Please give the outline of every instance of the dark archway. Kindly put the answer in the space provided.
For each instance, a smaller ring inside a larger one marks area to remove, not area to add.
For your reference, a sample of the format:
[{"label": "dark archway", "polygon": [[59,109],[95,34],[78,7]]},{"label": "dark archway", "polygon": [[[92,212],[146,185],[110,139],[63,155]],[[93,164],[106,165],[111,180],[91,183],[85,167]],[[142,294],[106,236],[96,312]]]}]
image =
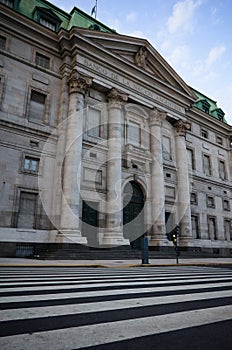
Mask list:
[{"label": "dark archway", "polygon": [[99,220],[98,203],[94,202],[89,202],[83,201],[82,212],[82,235],[87,238],[87,244],[90,246],[94,247],[99,246],[98,238]]},{"label": "dark archway", "polygon": [[144,196],[140,186],[135,181],[131,181],[125,186],[124,191],[123,213],[124,237],[130,240],[130,243],[133,249],[141,249],[141,238],[144,233],[144,216],[142,211],[144,206]]}]

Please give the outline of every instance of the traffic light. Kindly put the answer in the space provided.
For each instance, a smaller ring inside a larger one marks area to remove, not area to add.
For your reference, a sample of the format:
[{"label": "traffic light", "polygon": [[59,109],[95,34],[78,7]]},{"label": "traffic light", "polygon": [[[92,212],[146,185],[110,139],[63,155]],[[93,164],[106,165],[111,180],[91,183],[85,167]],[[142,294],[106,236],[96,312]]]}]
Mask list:
[{"label": "traffic light", "polygon": [[180,231],[180,226],[178,225],[177,224],[173,231],[173,241],[175,248],[177,245],[177,236],[179,235]]},{"label": "traffic light", "polygon": [[172,240],[175,247],[177,244],[177,234],[174,232],[172,235]]},{"label": "traffic light", "polygon": [[177,241],[178,236],[180,233],[180,226],[178,225],[176,225],[174,229],[171,231],[167,233],[166,234],[168,240],[173,242],[174,247],[176,254],[176,260],[177,264],[179,263],[178,258],[180,255],[180,250],[178,244],[178,239]]},{"label": "traffic light", "polygon": [[166,233],[167,238],[168,240],[173,242],[174,246],[177,246],[177,236],[179,235],[180,231],[180,226],[178,225],[176,225],[174,229],[168,233]]}]

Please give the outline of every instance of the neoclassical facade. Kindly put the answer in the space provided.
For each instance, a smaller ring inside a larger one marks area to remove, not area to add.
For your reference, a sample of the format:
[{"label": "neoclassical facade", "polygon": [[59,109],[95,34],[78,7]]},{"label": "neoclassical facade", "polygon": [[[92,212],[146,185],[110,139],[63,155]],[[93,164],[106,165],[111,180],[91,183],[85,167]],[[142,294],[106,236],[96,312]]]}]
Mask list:
[{"label": "neoclassical facade", "polygon": [[139,248],[144,235],[148,236],[150,249],[167,250],[173,245],[167,240],[166,233],[172,230],[176,224],[180,225],[179,246],[184,250],[199,251],[230,256],[232,251],[232,177],[231,141],[232,127],[226,122],[223,110],[211,99],[188,86],[147,40],[119,34],[75,7],[69,15],[45,0],[32,0],[29,8],[25,0],[0,1],[0,14],[2,26],[0,34],[0,126],[0,166],[1,170],[0,223],[0,238],[1,256],[17,256],[20,247],[24,247],[25,256],[30,254],[32,249],[52,244],[81,244],[96,248],[122,246],[129,246],[133,249]]}]

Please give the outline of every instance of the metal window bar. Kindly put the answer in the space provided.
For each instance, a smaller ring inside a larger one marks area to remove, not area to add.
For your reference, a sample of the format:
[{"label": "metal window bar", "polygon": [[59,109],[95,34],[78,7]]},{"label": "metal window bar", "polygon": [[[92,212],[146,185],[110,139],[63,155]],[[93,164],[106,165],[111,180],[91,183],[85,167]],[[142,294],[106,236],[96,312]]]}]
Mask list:
[{"label": "metal window bar", "polygon": [[34,246],[32,245],[21,244],[16,246],[16,257],[30,257],[34,256]]}]

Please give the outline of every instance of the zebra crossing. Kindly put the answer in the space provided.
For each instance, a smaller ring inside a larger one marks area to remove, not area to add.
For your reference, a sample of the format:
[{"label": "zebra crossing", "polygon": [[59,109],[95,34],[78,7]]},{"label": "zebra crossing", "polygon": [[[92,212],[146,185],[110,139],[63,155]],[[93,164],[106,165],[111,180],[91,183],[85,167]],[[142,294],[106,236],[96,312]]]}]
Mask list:
[{"label": "zebra crossing", "polygon": [[[220,349],[232,349],[231,332],[225,337],[226,330],[232,327],[232,270],[224,268],[184,266],[119,269],[121,268],[69,268],[65,267],[3,268],[0,272],[0,350],[25,350],[32,349],[39,350],[45,347],[49,350],[100,349],[186,349],[186,345],[183,340],[202,330],[203,337],[195,339],[199,346],[194,345],[194,349],[205,349],[204,342],[212,342],[211,349],[220,341]],[[182,342],[176,337],[182,333]],[[193,339],[188,349],[194,344]]]}]

